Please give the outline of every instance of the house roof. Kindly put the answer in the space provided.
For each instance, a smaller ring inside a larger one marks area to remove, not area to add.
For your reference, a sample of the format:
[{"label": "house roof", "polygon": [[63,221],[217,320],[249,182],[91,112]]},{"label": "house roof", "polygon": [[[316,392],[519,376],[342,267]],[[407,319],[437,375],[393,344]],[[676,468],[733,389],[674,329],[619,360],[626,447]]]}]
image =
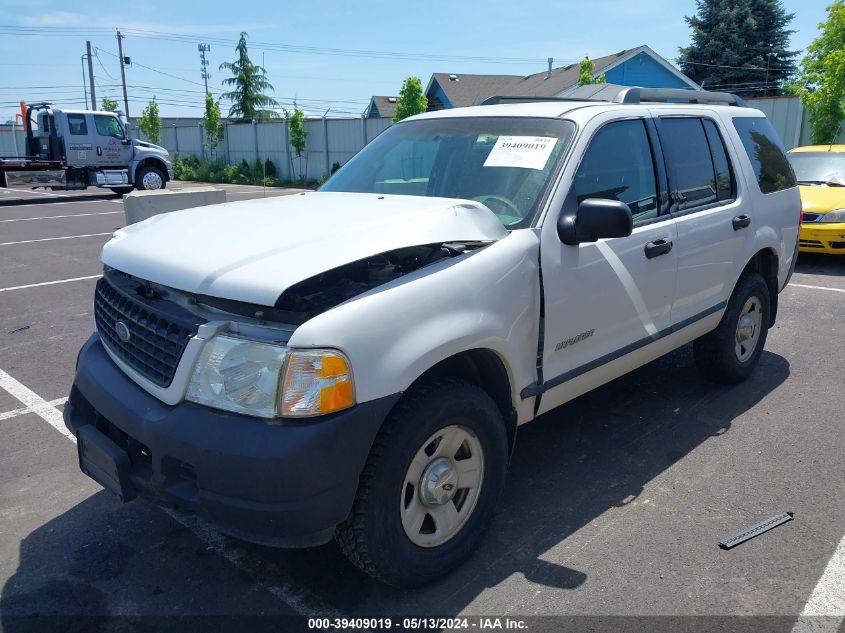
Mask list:
[{"label": "house roof", "polygon": [[[434,73],[426,90],[427,95],[435,80],[445,93],[453,107],[462,107],[476,104],[493,95],[552,97],[576,86],[580,75],[580,65],[575,63],[566,66],[552,69],[550,78],[546,71],[526,76],[510,75],[477,75]],[[644,45],[592,60],[594,65],[594,74],[598,75],[642,52],[645,52],[680,77],[693,88],[699,87],[646,45]]]},{"label": "house roof", "polygon": [[397,105],[398,98],[391,96],[372,96],[368,112],[372,113],[372,108],[375,106],[380,117],[388,117],[392,118],[395,114]]}]

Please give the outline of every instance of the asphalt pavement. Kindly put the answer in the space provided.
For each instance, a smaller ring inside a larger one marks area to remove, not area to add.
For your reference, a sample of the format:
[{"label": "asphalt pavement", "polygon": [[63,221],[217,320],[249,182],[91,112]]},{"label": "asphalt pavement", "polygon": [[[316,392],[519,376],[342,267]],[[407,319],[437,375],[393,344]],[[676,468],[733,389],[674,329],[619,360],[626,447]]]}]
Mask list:
[{"label": "asphalt pavement", "polygon": [[[578,630],[615,616],[652,616],[653,631],[673,617],[732,617],[731,626],[765,617],[765,630],[789,632],[800,627],[799,614],[827,613],[826,630],[836,631],[845,615],[845,444],[842,388],[845,365],[845,257],[802,256],[791,283],[781,295],[780,311],[757,370],[746,383],[729,388],[708,383],[695,370],[689,345],[521,427],[503,500],[482,547],[465,565],[443,580],[417,590],[400,591],[377,584],[348,564],[334,544],[307,550],[276,550],[222,536],[200,521],[137,501],[124,505],[78,470],[75,444],[62,430],[60,409],[72,383],[76,353],[94,328],[91,307],[102,245],[123,222],[121,197],[80,192],[0,192],[0,630],[31,630],[27,615],[215,616],[302,615],[313,617],[414,616],[507,616],[528,619],[529,629],[558,630],[561,621],[536,616],[567,616]],[[783,511],[794,512],[794,520],[729,551],[718,548],[718,540]],[[284,190],[225,185],[229,201],[286,194]]]}]

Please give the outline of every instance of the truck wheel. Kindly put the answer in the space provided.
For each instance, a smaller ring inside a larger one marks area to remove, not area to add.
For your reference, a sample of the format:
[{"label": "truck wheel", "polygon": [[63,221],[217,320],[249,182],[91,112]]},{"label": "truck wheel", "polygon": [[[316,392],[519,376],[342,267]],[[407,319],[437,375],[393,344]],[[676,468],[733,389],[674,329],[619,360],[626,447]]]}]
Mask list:
[{"label": "truck wheel", "polygon": [[757,273],[746,273],[739,279],[717,328],[694,342],[694,358],[699,369],[708,379],[724,384],[736,384],[746,379],[756,366],[765,344],[769,325],[770,313],[770,297],[768,287],[762,276]]},{"label": "truck wheel", "polygon": [[473,384],[455,379],[439,379],[420,384],[406,394],[388,418],[376,439],[361,477],[352,512],[336,532],[336,541],[349,560],[366,573],[390,585],[408,587],[426,583],[452,570],[472,553],[489,525],[505,479],[507,459],[507,442],[504,422],[498,407],[485,392]]},{"label": "truck wheel", "polygon": [[153,190],[164,189],[166,186],[166,179],[163,173],[155,167],[149,166],[145,166],[136,171],[135,187],[139,190]]}]

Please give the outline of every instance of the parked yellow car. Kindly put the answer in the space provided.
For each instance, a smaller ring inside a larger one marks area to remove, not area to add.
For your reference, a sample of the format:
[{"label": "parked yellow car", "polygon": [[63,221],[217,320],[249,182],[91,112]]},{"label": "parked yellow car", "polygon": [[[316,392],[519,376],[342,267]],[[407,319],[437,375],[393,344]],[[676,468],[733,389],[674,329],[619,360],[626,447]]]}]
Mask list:
[{"label": "parked yellow car", "polygon": [[845,255],[845,145],[815,145],[795,148],[789,151],[789,159],[795,171],[799,186],[802,203],[803,222],[799,235],[799,251]]}]

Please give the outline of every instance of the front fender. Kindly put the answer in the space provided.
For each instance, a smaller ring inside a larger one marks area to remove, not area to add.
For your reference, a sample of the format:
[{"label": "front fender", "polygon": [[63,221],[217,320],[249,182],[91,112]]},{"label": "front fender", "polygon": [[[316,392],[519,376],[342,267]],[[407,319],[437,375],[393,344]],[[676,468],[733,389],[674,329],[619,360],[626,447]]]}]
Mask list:
[{"label": "front fender", "polygon": [[487,247],[450,260],[442,261],[372,290],[309,320],[295,331],[289,342],[290,347],[333,347],[344,351],[351,359],[358,401],[364,402],[405,390],[429,368],[455,354],[472,349],[488,349],[497,354],[507,370],[512,388],[511,399],[522,422],[533,414],[532,401],[522,401],[518,394],[522,388],[536,380],[536,360],[539,320],[538,236],[533,229],[514,231]]}]

